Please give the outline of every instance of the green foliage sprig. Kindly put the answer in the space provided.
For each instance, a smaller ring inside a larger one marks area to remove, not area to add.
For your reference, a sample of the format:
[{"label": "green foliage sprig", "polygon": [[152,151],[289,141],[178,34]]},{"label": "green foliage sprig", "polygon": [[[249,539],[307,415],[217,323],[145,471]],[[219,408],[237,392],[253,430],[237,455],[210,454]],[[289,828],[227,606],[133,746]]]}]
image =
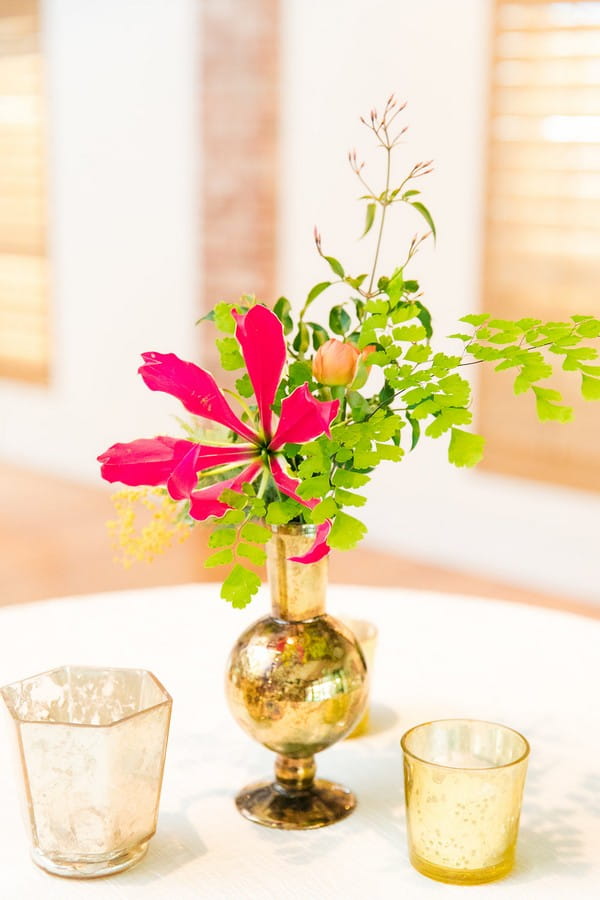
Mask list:
[{"label": "green foliage sprig", "polygon": [[[331,523],[328,544],[343,551],[357,545],[367,532],[357,512],[366,502],[365,490],[377,465],[385,461],[399,462],[426,438],[447,440],[448,461],[458,467],[473,467],[483,458],[484,438],[469,429],[473,422],[471,388],[463,369],[475,365],[490,365],[496,370],[514,374],[514,393],[530,395],[539,420],[567,423],[573,415],[557,389],[546,385],[557,365],[579,378],[583,399],[600,400],[600,365],[596,364],[600,319],[576,314],[564,322],[544,322],[536,318],[500,319],[485,313],[463,315],[457,331],[446,338],[443,351],[435,347],[432,311],[423,302],[419,283],[408,270],[423,241],[437,236],[434,221],[416,185],[432,171],[431,162],[416,163],[405,177],[394,181],[392,161],[405,129],[395,126],[402,109],[391,96],[380,116],[374,109],[363,123],[386,156],[383,190],[373,190],[355,151],[349,154],[350,165],[362,187],[363,238],[374,238],[373,262],[368,272],[353,273],[351,266],[324,252],[321,235],[315,230],[315,248],[328,269],[328,277],[311,287],[297,315],[288,299],[280,296],[272,309],[283,325],[289,360],[272,409],[278,415],[283,400],[304,383],[320,401],[339,400],[339,411],[330,435],[300,445],[287,444],[283,450],[289,473],[298,481],[297,494],[303,501],[316,501],[311,508],[279,493],[266,467],[259,481],[248,484],[239,493],[227,489],[220,497],[231,509],[213,523],[207,567],[227,567],[221,596],[238,608],[246,605],[261,584],[254,568],[263,564],[271,526],[292,522]],[[216,343],[224,370],[240,373],[232,393],[243,411],[242,418],[255,429],[258,417],[252,387],[235,334],[234,309],[241,313],[258,303],[253,296],[244,296],[239,303],[220,303],[207,315],[220,333]],[[403,259],[388,275],[379,271],[380,254],[391,208],[406,208],[426,223],[428,231],[413,238]],[[320,381],[315,361],[331,340],[352,346],[362,361],[362,374],[337,387]],[[328,308],[326,325],[313,312],[315,301],[334,286],[343,288],[345,297]],[[213,473],[199,475],[199,488],[215,480]],[[455,343],[456,351],[446,353],[449,337]],[[201,441],[195,426],[188,434]]]}]

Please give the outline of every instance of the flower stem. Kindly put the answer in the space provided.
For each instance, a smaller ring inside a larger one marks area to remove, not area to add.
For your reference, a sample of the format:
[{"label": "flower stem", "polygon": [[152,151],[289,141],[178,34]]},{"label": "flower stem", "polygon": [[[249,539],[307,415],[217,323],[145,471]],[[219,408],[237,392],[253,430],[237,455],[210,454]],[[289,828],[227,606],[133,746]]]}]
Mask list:
[{"label": "flower stem", "polygon": [[382,214],[379,229],[374,260],[367,293],[371,293],[376,273],[381,246],[383,233],[388,205],[387,195],[389,191],[391,179],[391,147],[387,138],[387,130],[384,128],[387,143],[383,145],[385,148],[387,156],[386,171],[385,200],[381,201],[382,209]]}]

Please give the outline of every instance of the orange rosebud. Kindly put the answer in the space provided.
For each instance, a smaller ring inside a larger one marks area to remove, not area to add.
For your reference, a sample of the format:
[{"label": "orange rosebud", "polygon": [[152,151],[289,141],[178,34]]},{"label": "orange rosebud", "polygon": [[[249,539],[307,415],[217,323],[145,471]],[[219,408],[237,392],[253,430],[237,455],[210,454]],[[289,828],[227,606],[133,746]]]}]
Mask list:
[{"label": "orange rosebud", "polygon": [[312,369],[314,378],[324,385],[333,386],[347,386],[355,379],[360,354],[359,350],[352,344],[343,342],[333,337],[320,346],[313,360]]}]

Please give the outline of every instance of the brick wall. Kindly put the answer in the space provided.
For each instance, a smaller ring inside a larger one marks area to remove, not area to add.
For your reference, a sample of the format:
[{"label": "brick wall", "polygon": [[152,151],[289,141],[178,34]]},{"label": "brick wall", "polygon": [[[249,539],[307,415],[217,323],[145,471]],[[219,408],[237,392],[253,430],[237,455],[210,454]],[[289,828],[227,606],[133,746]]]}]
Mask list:
[{"label": "brick wall", "polygon": [[[206,310],[220,300],[235,301],[243,293],[252,293],[271,304],[275,298],[277,169],[278,161],[277,135],[279,92],[278,80],[279,0],[202,0],[203,19],[202,88],[203,177],[202,184],[202,284],[201,309]],[[218,357],[212,344],[213,330],[205,329],[201,357],[208,368],[218,368]]]}]

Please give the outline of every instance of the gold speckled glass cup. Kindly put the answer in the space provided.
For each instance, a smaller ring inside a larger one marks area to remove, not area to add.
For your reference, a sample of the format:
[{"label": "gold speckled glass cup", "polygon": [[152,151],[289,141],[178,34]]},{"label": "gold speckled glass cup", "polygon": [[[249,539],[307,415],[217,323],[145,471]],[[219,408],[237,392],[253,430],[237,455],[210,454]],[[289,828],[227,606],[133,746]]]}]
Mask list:
[{"label": "gold speckled glass cup", "polygon": [[519,823],[522,796],[529,754],[529,744],[522,735],[503,725],[481,721],[453,719],[430,722],[412,728],[400,739],[404,755],[405,791],[410,862],[419,872],[433,879],[452,884],[476,884],[495,880],[507,874],[513,866]]},{"label": "gold speckled glass cup", "polygon": [[5,686],[0,691],[14,723],[24,782],[26,819],[31,836],[33,861],[50,873],[67,877],[86,878],[108,875],[130,867],[143,857],[156,826],[172,702],[168,693],[150,672],[139,670],[66,666]]}]

